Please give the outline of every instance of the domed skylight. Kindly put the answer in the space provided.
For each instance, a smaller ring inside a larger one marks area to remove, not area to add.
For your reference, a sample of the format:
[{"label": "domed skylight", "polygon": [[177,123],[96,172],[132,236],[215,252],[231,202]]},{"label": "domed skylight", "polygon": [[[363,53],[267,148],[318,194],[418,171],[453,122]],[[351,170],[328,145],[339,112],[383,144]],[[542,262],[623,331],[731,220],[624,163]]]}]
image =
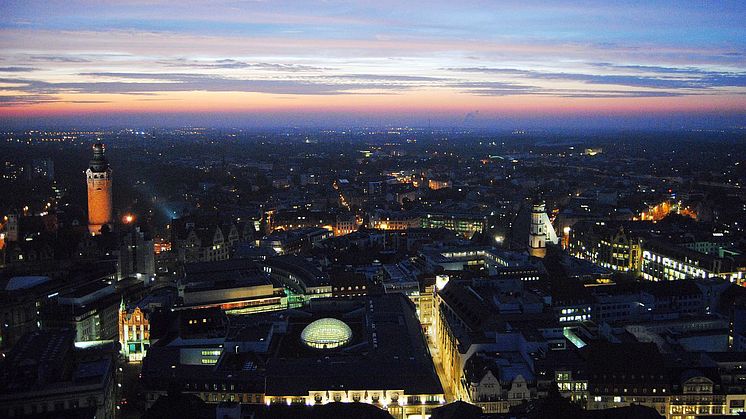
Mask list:
[{"label": "domed skylight", "polygon": [[322,318],[311,323],[304,328],[301,334],[301,339],[303,343],[312,348],[321,349],[330,349],[340,347],[348,343],[352,337],[352,332],[349,326],[340,320],[332,318]]}]

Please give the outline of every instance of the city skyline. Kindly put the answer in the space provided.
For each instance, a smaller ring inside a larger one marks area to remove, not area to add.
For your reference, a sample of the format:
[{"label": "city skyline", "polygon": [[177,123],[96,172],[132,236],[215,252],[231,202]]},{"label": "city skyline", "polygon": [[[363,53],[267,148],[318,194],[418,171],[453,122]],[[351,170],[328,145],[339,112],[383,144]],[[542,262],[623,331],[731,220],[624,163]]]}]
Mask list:
[{"label": "city skyline", "polygon": [[0,0],[0,418],[53,419],[289,419],[480,419],[711,418],[746,414],[746,4],[745,0],[464,0],[357,1],[327,0]]},{"label": "city skyline", "polygon": [[197,2],[6,2],[0,6],[4,18],[0,27],[0,121],[7,126],[29,126],[35,124],[92,126],[137,124],[160,126],[187,124],[278,127],[291,126],[389,125],[394,124],[509,128],[518,126],[619,128],[741,127],[746,112],[746,4],[728,0],[702,6],[699,2],[617,2],[612,6],[597,2],[459,2],[356,3],[336,2],[219,2],[208,5]]}]

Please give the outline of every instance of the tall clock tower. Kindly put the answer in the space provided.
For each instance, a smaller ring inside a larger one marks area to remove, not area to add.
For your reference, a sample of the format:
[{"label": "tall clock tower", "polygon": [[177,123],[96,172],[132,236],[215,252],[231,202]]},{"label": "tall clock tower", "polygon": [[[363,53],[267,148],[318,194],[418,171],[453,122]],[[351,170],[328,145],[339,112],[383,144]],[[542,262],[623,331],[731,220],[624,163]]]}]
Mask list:
[{"label": "tall clock tower", "polygon": [[113,220],[112,185],[112,171],[104,155],[105,147],[100,143],[93,144],[93,157],[86,172],[88,201],[88,217],[89,231],[93,234],[100,234],[101,230],[104,225],[112,226]]}]

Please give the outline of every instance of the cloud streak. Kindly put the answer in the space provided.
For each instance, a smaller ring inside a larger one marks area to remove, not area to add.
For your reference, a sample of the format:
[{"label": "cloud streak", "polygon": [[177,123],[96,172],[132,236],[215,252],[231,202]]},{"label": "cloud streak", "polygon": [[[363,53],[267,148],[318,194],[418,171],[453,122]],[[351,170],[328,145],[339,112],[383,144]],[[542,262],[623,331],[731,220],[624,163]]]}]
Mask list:
[{"label": "cloud streak", "polygon": [[0,91],[17,92],[24,92],[30,96],[28,101],[21,100],[21,96],[13,96],[13,100],[8,99],[5,106],[20,105],[53,101],[55,95],[68,94],[100,94],[147,95],[165,92],[230,92],[261,93],[283,95],[343,95],[358,94],[364,91],[369,94],[394,93],[403,92],[418,86],[412,82],[425,82],[437,79],[421,77],[361,75],[326,76],[301,79],[258,79],[236,78],[206,74],[173,73],[91,72],[78,75],[92,80],[84,82],[49,82],[35,79],[17,78],[0,78]]},{"label": "cloud streak", "polygon": [[478,73],[502,76],[508,76],[536,80],[563,81],[575,81],[588,84],[625,86],[640,88],[669,89],[706,89],[718,87],[746,87],[746,73],[739,72],[735,73],[715,72],[692,69],[681,69],[647,66],[624,66],[602,65],[606,68],[634,70],[659,73],[655,76],[612,74],[602,74],[547,72],[509,68],[468,67],[464,68],[450,68],[451,71],[462,73]]},{"label": "cloud streak", "polygon": [[166,1],[100,1],[72,0],[65,2],[25,1],[5,4],[0,31],[0,114],[21,116],[26,112],[74,112],[100,100],[114,113],[148,107],[148,112],[171,112],[175,107],[223,110],[242,105],[254,109],[270,109],[301,103],[319,110],[338,108],[392,115],[436,109],[461,121],[467,113],[478,109],[481,122],[490,110],[515,108],[527,113],[533,103],[551,103],[555,110],[576,109],[578,113],[619,106],[640,111],[632,104],[655,104],[658,110],[691,109],[746,111],[746,3],[736,1],[727,8],[709,7],[696,0],[678,0],[674,14],[670,3],[623,0],[614,3],[565,1],[509,0],[497,3],[467,0],[463,2],[427,1],[334,2],[306,0],[288,3],[218,0],[208,4],[194,0],[178,3]]},{"label": "cloud streak", "polygon": [[32,72],[38,70],[38,68],[34,67],[10,66],[12,67],[0,67],[0,72],[11,73],[25,73]]},{"label": "cloud streak", "polygon": [[174,67],[182,69],[251,69],[266,70],[286,72],[304,72],[328,70],[328,68],[297,64],[257,62],[253,63],[245,61],[227,58],[208,61],[201,61],[191,60],[184,58],[179,58],[172,60],[162,60],[157,63],[170,67]]}]

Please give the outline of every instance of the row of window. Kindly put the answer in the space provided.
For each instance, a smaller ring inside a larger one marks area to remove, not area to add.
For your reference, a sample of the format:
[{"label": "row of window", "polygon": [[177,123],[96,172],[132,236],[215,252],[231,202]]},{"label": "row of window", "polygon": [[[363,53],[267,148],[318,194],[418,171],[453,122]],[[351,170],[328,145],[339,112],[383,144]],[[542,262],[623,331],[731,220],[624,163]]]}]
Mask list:
[{"label": "row of window", "polygon": [[588,315],[580,315],[576,316],[563,316],[559,317],[559,321],[562,322],[581,321],[585,321],[589,319],[591,317]]},{"label": "row of window", "polygon": [[723,413],[723,406],[718,405],[712,406],[684,406],[672,405],[670,411],[671,414],[704,414],[708,415],[721,414]]},{"label": "row of window", "polygon": [[[644,388],[639,391],[643,394],[648,393],[648,388]],[[632,388],[632,393],[637,394],[639,389],[637,388]],[[612,393],[619,393],[620,388],[614,388]],[[659,392],[657,388],[652,388],[652,393],[655,394]],[[604,389],[604,393],[609,393],[610,388],[606,387]],[[628,389],[624,388],[622,393],[627,394],[628,393]],[[666,393],[666,389],[662,388],[661,390],[660,388],[660,393]]]},{"label": "row of window", "polygon": [[[647,398],[631,397],[633,398],[618,396],[594,396],[594,402],[610,402],[619,403],[623,402],[642,403],[647,403]],[[663,397],[653,397],[649,399],[651,403],[665,403],[666,399]]]},{"label": "row of window", "polygon": [[[365,290],[366,288],[366,286],[365,285],[359,286],[355,285],[357,286],[354,286],[354,290],[358,290],[360,289]],[[333,291],[345,291],[345,287],[335,287],[334,286]],[[352,286],[348,286],[347,288],[346,286],[346,290],[353,290],[353,288]]]},{"label": "row of window", "polygon": [[583,391],[587,390],[587,383],[583,382],[577,382],[573,383],[569,382],[561,382],[563,383],[558,383],[559,390],[562,391]]}]

